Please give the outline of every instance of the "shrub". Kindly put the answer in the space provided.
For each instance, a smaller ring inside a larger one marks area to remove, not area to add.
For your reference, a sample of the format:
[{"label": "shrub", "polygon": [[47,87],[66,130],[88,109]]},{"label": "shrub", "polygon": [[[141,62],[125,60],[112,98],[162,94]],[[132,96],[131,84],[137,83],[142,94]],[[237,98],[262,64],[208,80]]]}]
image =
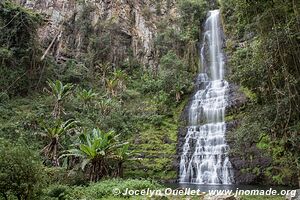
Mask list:
[{"label": "shrub", "polygon": [[46,194],[46,196],[54,198],[60,200],[65,200],[67,195],[69,194],[71,190],[69,189],[71,188],[66,185],[50,185],[45,192]]},{"label": "shrub", "polygon": [[0,138],[0,191],[3,197],[7,199],[9,195],[13,195],[20,199],[35,199],[36,195],[40,190],[43,182],[42,173],[42,166],[36,154],[25,145],[21,143],[13,144],[10,142]]},{"label": "shrub", "polygon": [[37,14],[13,3],[10,1],[5,0],[0,2],[0,25],[1,29],[0,40],[0,61],[1,59],[0,68],[0,90],[4,91],[12,95],[28,93],[29,89],[39,82],[37,80],[41,71],[40,62],[41,53],[37,37],[37,30],[41,23],[41,17]]},{"label": "shrub", "polygon": [[109,180],[105,180],[97,183],[92,184],[87,187],[77,187],[73,188],[72,192],[69,196],[70,199],[79,199],[77,198],[85,199],[83,198],[90,199],[100,199],[104,197],[106,197],[107,200],[109,196],[114,196],[113,192],[112,194],[113,189],[117,188],[122,192],[126,190],[126,188],[134,190],[140,190],[149,188],[151,189],[155,189],[162,188],[162,186],[156,182],[155,181],[147,180],[142,180],[130,179],[126,180],[118,179],[113,179]]},{"label": "shrub", "polygon": [[116,199],[124,198],[123,194],[117,195],[113,195],[113,189],[118,188],[121,192],[125,192],[126,188],[134,190],[141,190],[149,188],[150,189],[160,189],[164,187],[157,182],[150,180],[145,180],[129,179],[125,180],[121,179],[111,179],[109,180],[105,180],[95,183],[90,184],[89,186],[83,187],[82,186],[72,187],[65,185],[55,184],[51,185],[43,191],[43,199],[47,200],[54,199],[62,200],[85,199],[91,200],[98,199],[109,199],[118,198]]}]

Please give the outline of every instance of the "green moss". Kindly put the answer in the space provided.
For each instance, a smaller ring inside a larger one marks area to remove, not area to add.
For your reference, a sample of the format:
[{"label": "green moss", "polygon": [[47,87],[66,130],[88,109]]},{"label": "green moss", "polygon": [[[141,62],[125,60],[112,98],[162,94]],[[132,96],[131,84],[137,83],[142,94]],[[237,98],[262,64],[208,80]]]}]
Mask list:
[{"label": "green moss", "polygon": [[[158,119],[159,125],[155,123],[151,122],[142,124],[142,129],[139,134],[135,135],[130,139],[130,143],[132,147],[134,156],[136,159],[126,162],[125,177],[142,177],[146,178],[150,177],[156,179],[164,180],[175,179],[177,178],[177,172],[173,165],[175,158],[176,152],[177,136],[179,124],[179,119],[182,112],[184,108],[188,101],[188,96],[186,95],[183,99],[178,105],[171,108],[172,115],[163,117]],[[148,102],[151,109],[151,106],[155,110],[155,106]]]},{"label": "green moss", "polygon": [[244,93],[246,96],[248,98],[252,101],[256,101],[257,99],[257,98],[256,94],[246,87],[240,87],[240,91]]},{"label": "green moss", "polygon": [[164,180],[168,179],[172,179],[176,178],[176,169],[173,168],[172,164],[174,161],[174,155],[176,154],[176,150],[177,132],[178,126],[176,122],[174,123],[174,118],[167,118],[162,120],[161,127],[157,127],[150,124],[145,124],[145,129],[141,131],[139,135],[132,138],[132,145],[134,153],[137,157],[141,157],[136,161],[132,161],[127,164],[128,168],[125,172],[126,176],[131,177],[148,177],[160,179]]},{"label": "green moss", "polygon": [[256,144],[257,148],[262,149],[268,149],[270,146],[271,139],[269,135],[264,134],[263,136],[262,134],[260,141]]},{"label": "green moss", "polygon": [[231,121],[233,121],[235,117],[233,116],[235,115],[227,115],[226,117],[225,115],[225,120],[226,122]]}]

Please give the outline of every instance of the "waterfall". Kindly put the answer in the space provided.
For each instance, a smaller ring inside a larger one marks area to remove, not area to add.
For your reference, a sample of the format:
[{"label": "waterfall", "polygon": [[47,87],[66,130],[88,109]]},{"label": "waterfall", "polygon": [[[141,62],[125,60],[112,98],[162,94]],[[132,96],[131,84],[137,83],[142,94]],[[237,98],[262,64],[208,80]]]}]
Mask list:
[{"label": "waterfall", "polygon": [[225,139],[226,126],[225,121],[225,113],[228,84],[224,79],[224,57],[221,46],[222,45],[219,10],[209,11],[209,15],[205,23],[205,30],[201,52],[201,61],[203,72],[198,74],[197,83],[197,91],[194,96],[189,109],[189,122],[182,151],[180,163],[179,181],[183,183],[187,182],[201,184],[233,184],[233,176],[232,167],[227,154],[228,148]]}]

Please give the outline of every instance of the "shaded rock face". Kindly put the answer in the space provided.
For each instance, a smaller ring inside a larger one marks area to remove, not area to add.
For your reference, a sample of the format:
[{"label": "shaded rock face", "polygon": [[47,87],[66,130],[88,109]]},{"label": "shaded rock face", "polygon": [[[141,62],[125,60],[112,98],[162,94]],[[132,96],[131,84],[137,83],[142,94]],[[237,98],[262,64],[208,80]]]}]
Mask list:
[{"label": "shaded rock face", "polygon": [[[91,0],[81,3],[75,0],[39,0],[35,1],[25,0],[16,0],[17,2],[46,16],[47,20],[46,24],[39,32],[40,39],[47,47],[52,39],[56,40],[51,52],[57,58],[63,57],[68,55],[70,50],[78,57],[85,47],[84,44],[84,34],[80,31],[76,30],[66,31],[66,27],[71,28],[75,22],[79,20],[80,16],[90,21],[94,27],[100,21],[113,21],[117,26],[115,31],[116,35],[112,35],[114,43],[112,45],[112,58],[109,60],[117,65],[118,60],[124,60],[132,52],[128,50],[131,49],[134,56],[143,64],[152,68],[157,68],[157,61],[156,59],[157,53],[154,47],[154,39],[157,33],[156,23],[162,19],[167,15],[171,18],[177,18],[177,12],[175,6],[175,0],[164,0],[159,2],[148,0]],[[87,13],[85,9],[86,5],[93,7]]]},{"label": "shaded rock face", "polygon": [[[229,154],[229,158],[232,164],[234,171],[236,184],[259,184],[262,182],[267,182],[266,177],[263,176],[260,170],[268,167],[271,163],[271,158],[265,155],[261,150],[256,147],[256,143],[246,142],[242,149],[238,149],[241,147],[236,146],[234,139],[228,139],[227,142],[231,150],[239,153],[233,153]],[[227,109],[226,111],[227,115],[235,116],[236,114],[240,113],[242,108],[246,105],[248,101],[247,97],[243,93],[239,91],[239,86],[232,84],[230,84],[229,89],[229,96]],[[233,118],[235,119],[228,121],[226,125],[227,133],[227,138],[235,138],[235,129],[241,124],[241,119],[237,118]]]},{"label": "shaded rock face", "polygon": [[[235,176],[235,182],[238,184],[248,184],[258,182],[260,178],[257,173],[256,175],[251,171],[246,171],[243,169],[253,169],[258,166],[266,167],[270,164],[271,160],[264,157],[260,151],[256,148],[255,144],[247,144],[243,149],[239,149],[240,153],[238,155],[234,153],[230,154],[229,157],[233,167]],[[241,108],[246,105],[247,101],[248,101],[247,97],[243,93],[239,91],[239,87],[231,83],[228,90],[229,94],[228,104],[226,111],[227,116],[233,116],[239,113]],[[233,131],[239,126],[241,122],[237,117],[227,122],[226,126],[227,134],[227,138],[236,133]],[[237,151],[236,142],[229,139],[226,140],[231,150]],[[249,157],[245,155],[252,155],[252,160],[246,159]],[[233,138],[235,136],[231,136]]]},{"label": "shaded rock face", "polygon": [[248,100],[247,99],[247,98],[243,93],[239,91],[239,86],[236,85],[232,83],[229,83],[228,96],[229,97],[227,101],[226,114],[228,115],[233,114],[238,112],[240,108],[246,104]]}]

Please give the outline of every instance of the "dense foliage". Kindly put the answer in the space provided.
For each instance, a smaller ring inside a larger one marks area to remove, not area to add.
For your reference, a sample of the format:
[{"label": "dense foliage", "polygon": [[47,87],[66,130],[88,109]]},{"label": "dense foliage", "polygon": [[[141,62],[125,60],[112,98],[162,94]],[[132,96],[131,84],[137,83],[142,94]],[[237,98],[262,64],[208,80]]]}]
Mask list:
[{"label": "dense foliage", "polygon": [[37,35],[37,29],[41,26],[42,19],[39,15],[14,4],[9,1],[0,1],[0,32],[1,30],[0,39],[0,88],[1,92],[17,95],[26,95],[30,90],[34,89],[39,81],[39,75],[42,68],[42,64],[40,61],[41,52],[39,46]]},{"label": "dense foliage", "polygon": [[117,194],[117,195],[113,193],[114,189],[116,190],[116,188],[123,192],[125,192],[127,188],[134,190],[141,190],[149,188],[153,190],[155,189],[159,189],[163,188],[161,185],[154,181],[146,180],[141,180],[129,179],[125,180],[117,179],[113,179],[109,180],[104,180],[100,182],[96,183],[92,183],[87,186],[83,186],[69,187],[65,185],[60,185],[56,184],[49,187],[44,191],[43,199],[47,200],[62,199],[68,200],[79,199],[122,199],[126,198],[127,199],[132,199],[130,198],[136,199],[136,197],[124,196],[121,194]]},{"label": "dense foliage", "polygon": [[[44,190],[43,199],[102,198],[110,194],[115,184],[132,188],[157,187],[159,185],[146,181],[129,180],[125,181],[105,181],[84,187],[90,181],[96,182],[103,178],[122,177],[176,179],[176,168],[172,165],[176,151],[176,140],[179,116],[192,88],[193,77],[198,69],[197,46],[200,24],[205,18],[207,7],[206,1],[198,0],[179,1],[175,6],[166,0],[166,12],[162,14],[162,4],[157,0],[155,14],[147,7],[142,13],[146,20],[158,26],[158,33],[155,37],[155,67],[146,66],[141,63],[138,56],[132,53],[131,36],[120,30],[120,23],[115,18],[99,17],[97,23],[92,23],[97,7],[88,1],[77,1],[81,10],[60,23],[49,38],[41,40],[38,36],[39,28],[44,27],[42,22],[53,23],[47,16],[41,15],[7,0],[0,2],[0,81],[0,136],[9,142],[21,138],[25,147],[5,145],[1,149],[1,192],[4,198],[32,199],[40,195],[40,186],[50,186]],[[20,174],[16,173],[18,184],[12,182],[5,185],[5,178],[16,169]],[[171,6],[179,8],[180,15],[174,17],[170,12]],[[38,175],[44,174],[43,181]],[[40,168],[39,163],[43,163],[44,168]],[[4,169],[10,167],[13,171],[8,171]],[[73,189],[72,185],[82,185]],[[40,153],[39,157],[33,153]],[[32,150],[27,150],[28,145]]]},{"label": "dense foliage", "polygon": [[[164,11],[162,2],[158,1],[153,2],[155,9],[147,7],[141,12],[147,23],[153,23],[157,30],[154,40],[153,66],[143,65],[139,55],[134,55],[131,42],[132,36],[122,31],[121,23],[113,17],[102,16],[93,24],[97,5],[88,1],[76,1],[81,10],[60,23],[56,34],[49,36],[48,40],[39,41],[38,30],[48,18],[9,1],[0,1],[0,190],[3,198],[34,199],[34,198],[51,199],[111,198],[111,190],[117,186],[121,189],[161,188],[157,183],[146,180],[102,180],[111,177],[140,178],[175,179],[177,169],[173,166],[180,115],[193,88],[193,78],[199,69],[198,46],[201,24],[205,18],[209,3],[203,0],[180,0],[174,5],[167,0]],[[223,0],[222,5],[223,19],[227,36],[227,49],[229,54],[230,80],[240,84],[242,89],[249,97],[249,102],[238,115],[231,118],[242,118],[242,122],[231,138],[234,143],[233,154],[252,160],[253,154],[239,150],[252,145],[274,159],[267,168],[242,169],[273,178],[272,182],[293,182],[293,176],[300,171],[299,148],[300,144],[299,137],[299,76],[299,11],[295,1],[267,1]],[[172,6],[176,7],[177,16],[170,12]],[[133,4],[128,0],[129,7]]]},{"label": "dense foliage", "polygon": [[20,200],[26,200],[33,199],[39,194],[42,187],[43,181],[43,174],[42,176],[43,168],[38,157],[35,152],[28,147],[23,143],[11,143],[8,141],[1,139],[0,142],[0,192],[3,198],[6,200],[12,195],[16,197]]},{"label": "dense foliage", "polygon": [[[299,56],[300,52],[299,39],[300,28],[299,19],[299,4],[292,0],[278,1],[258,1],[236,0],[230,0],[228,1],[222,1],[222,10],[225,26],[226,33],[229,37],[227,44],[228,53],[230,57],[229,61],[230,77],[231,80],[243,86],[250,94],[250,102],[247,106],[240,126],[233,137],[236,154],[244,154],[238,150],[243,146],[256,145],[258,148],[269,154],[272,158],[272,164],[266,168],[264,167],[259,168],[257,173],[272,178],[276,182],[282,183],[285,182],[292,183],[296,174],[300,179],[300,142],[299,138],[300,128],[300,120],[299,116],[300,106],[300,98],[299,94],[300,78],[299,70],[300,62]],[[239,155],[245,158],[251,156],[249,152],[248,155]]]}]

